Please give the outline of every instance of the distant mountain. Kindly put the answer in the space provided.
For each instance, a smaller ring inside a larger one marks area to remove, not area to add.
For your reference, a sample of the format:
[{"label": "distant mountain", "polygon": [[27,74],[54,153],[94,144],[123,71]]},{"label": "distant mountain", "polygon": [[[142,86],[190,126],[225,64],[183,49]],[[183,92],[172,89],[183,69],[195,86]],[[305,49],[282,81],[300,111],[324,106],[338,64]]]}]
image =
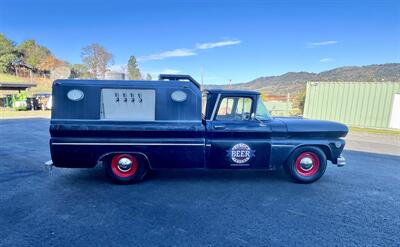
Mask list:
[{"label": "distant mountain", "polygon": [[[289,72],[279,76],[274,76],[260,77],[246,83],[233,84],[230,88],[235,89],[256,90],[271,95],[276,95],[289,93],[294,94],[305,88],[305,83],[308,81],[317,81],[321,82],[328,81],[342,81],[357,82],[361,81],[365,82],[388,81],[393,81],[400,82],[400,63],[387,63],[387,64],[360,66],[351,66],[341,67],[319,73],[299,72]],[[208,85],[207,88],[228,88],[228,86],[214,85]]]}]

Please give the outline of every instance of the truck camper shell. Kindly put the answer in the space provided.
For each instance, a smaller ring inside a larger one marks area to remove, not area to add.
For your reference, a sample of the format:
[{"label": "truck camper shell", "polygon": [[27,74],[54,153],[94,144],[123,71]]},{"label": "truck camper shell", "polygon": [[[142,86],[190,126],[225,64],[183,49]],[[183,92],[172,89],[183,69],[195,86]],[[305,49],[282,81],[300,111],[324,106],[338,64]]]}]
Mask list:
[{"label": "truck camper shell", "polygon": [[[140,105],[139,101],[144,99],[140,99],[140,93],[147,92],[154,92],[149,98],[154,97],[154,103],[150,106],[154,109],[143,108],[126,114],[137,115],[136,119],[140,121],[140,115],[144,114],[143,110],[154,111],[154,119],[151,121],[201,121],[201,93],[198,85],[191,82],[178,80],[138,81],[104,80],[56,80],[53,84],[54,105],[52,111],[52,119],[56,119],[105,120],[126,120],[135,119],[128,116],[124,118],[106,118],[105,105],[106,103],[104,98],[108,89],[114,92],[114,104],[110,107],[129,105],[134,99]],[[78,101],[68,100],[67,95],[70,90],[80,90],[84,95],[82,99]],[[187,98],[177,100],[173,98],[173,92]],[[142,102],[143,106],[149,102]]]}]

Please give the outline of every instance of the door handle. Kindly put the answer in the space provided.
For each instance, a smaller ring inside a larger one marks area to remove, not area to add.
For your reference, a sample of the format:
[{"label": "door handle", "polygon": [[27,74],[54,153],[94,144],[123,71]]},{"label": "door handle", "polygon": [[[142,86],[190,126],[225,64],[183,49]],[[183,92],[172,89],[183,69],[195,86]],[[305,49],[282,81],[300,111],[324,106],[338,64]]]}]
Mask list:
[{"label": "door handle", "polygon": [[216,125],[215,124],[214,129],[225,129],[225,125]]}]

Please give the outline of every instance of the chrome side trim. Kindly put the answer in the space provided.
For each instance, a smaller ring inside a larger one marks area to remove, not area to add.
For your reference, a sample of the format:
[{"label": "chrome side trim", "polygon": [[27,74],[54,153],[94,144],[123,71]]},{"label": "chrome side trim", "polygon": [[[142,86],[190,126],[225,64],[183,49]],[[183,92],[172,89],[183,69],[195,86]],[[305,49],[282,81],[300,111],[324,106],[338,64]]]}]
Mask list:
[{"label": "chrome side trim", "polygon": [[[103,123],[112,122],[118,121],[116,122],[131,123],[137,124],[140,123],[178,123],[176,122],[183,123],[202,123],[202,121],[200,120],[163,120],[145,121],[141,121],[123,120],[103,119],[60,119],[52,118],[51,120],[55,122],[61,122],[64,124],[66,121],[68,125],[69,122],[81,122],[100,123],[105,122]],[[54,123],[57,124],[59,123]]]},{"label": "chrome side trim", "polygon": [[221,93],[219,93],[216,100],[212,114],[210,120],[214,120],[214,119],[216,112],[218,104],[219,104]]},{"label": "chrome side trim", "polygon": [[84,145],[103,146],[111,145],[114,146],[203,146],[206,144],[200,143],[74,143],[68,142],[70,143],[52,143],[52,145]]},{"label": "chrome side trim", "polygon": [[272,147],[292,147],[296,145],[288,144],[272,144]]}]

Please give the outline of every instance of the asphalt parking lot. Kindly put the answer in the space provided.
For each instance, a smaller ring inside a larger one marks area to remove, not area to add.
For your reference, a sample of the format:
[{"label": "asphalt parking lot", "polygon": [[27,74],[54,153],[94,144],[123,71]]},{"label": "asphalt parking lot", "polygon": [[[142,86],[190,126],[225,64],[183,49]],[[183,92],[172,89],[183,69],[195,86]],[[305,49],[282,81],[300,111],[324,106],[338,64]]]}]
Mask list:
[{"label": "asphalt parking lot", "polygon": [[330,165],[324,177],[314,184],[304,185],[289,182],[282,172],[267,173],[258,171],[211,171],[195,170],[154,172],[140,184],[125,186],[111,184],[106,178],[101,167],[93,169],[54,169],[50,176],[43,167],[43,162],[50,159],[48,147],[48,119],[0,120],[0,246],[42,246],[46,245],[91,246],[257,246],[357,246],[398,246],[400,242],[400,156],[369,153],[357,151],[344,151],[349,165],[340,168]]}]

